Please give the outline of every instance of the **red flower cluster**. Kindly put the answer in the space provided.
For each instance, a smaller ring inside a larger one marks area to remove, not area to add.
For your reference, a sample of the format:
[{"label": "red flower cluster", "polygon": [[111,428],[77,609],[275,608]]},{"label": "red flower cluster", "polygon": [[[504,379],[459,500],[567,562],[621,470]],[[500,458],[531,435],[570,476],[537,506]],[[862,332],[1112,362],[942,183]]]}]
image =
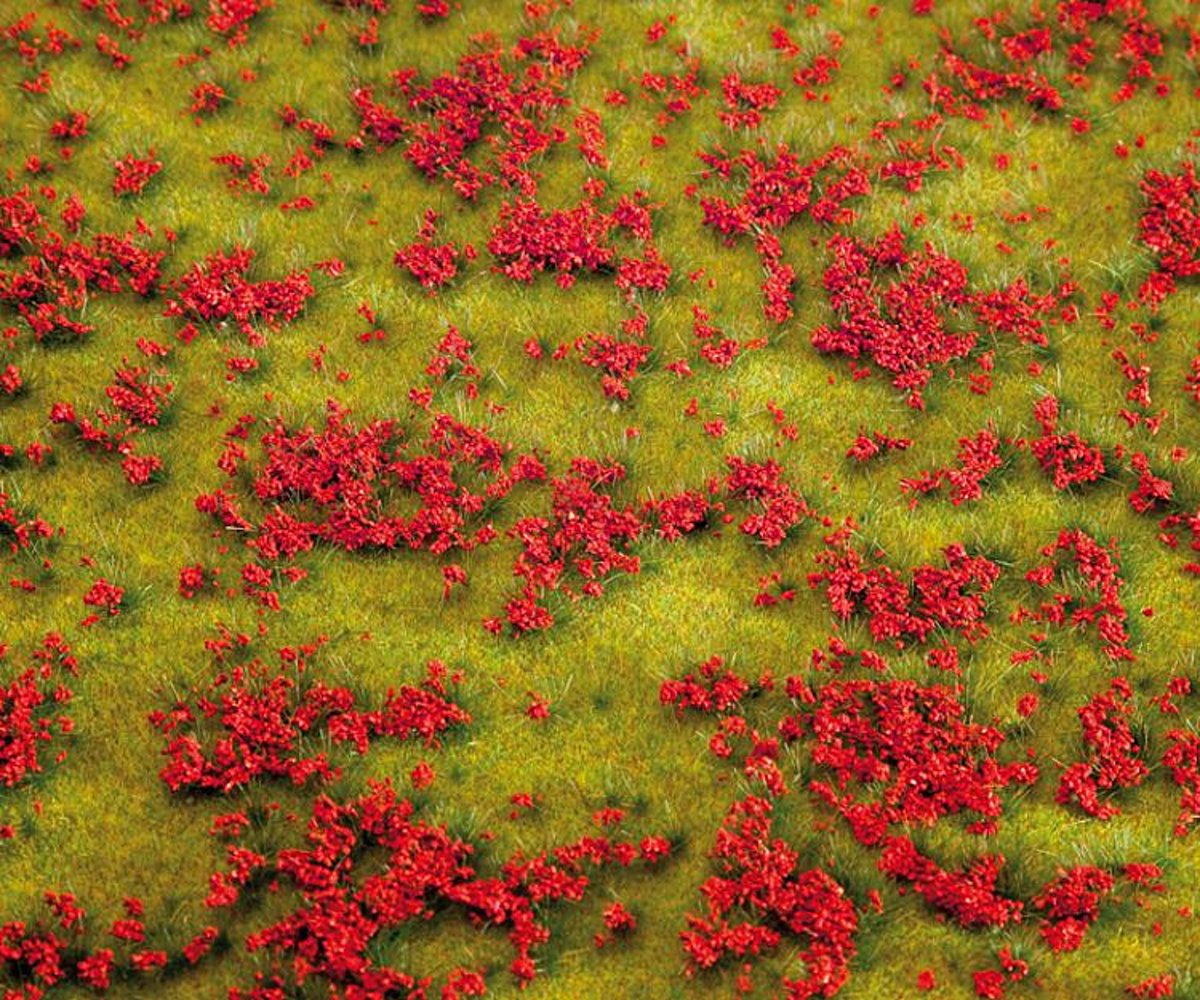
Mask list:
[{"label": "red flower cluster", "polygon": [[114,163],[114,178],[112,188],[114,195],[120,197],[141,194],[151,179],[163,170],[162,162],[154,158],[154,152],[152,148],[143,159],[131,153]]},{"label": "red flower cluster", "polygon": [[597,948],[601,947],[633,932],[637,926],[637,921],[635,917],[619,900],[605,908],[603,915],[604,924],[609,934],[595,934],[594,943]]},{"label": "red flower cluster", "polygon": [[416,241],[396,251],[393,261],[397,267],[404,267],[425,288],[433,292],[451,283],[458,273],[458,260],[461,254],[467,261],[474,259],[475,250],[469,243],[460,250],[454,242],[436,244],[438,213],[429,208],[425,213]]},{"label": "red flower cluster", "polygon": [[1093,866],[1077,866],[1061,873],[1031,901],[1031,907],[1045,913],[1038,929],[1047,944],[1055,953],[1074,951],[1079,947],[1088,929],[1098,919],[1100,902],[1112,891],[1116,883],[1110,872]]},{"label": "red flower cluster", "polygon": [[783,477],[782,467],[772,459],[757,464],[737,456],[728,456],[725,461],[729,471],[724,482],[729,499],[747,502],[761,509],[761,513],[749,515],[740,522],[739,529],[742,533],[755,537],[767,548],[775,548],[786,539],[790,530],[806,518],[816,516],[814,511]]},{"label": "red flower cluster", "polygon": [[726,110],[719,112],[718,116],[722,123],[731,130],[746,129],[756,129],[762,124],[763,112],[775,107],[783,93],[781,89],[768,82],[754,84],[743,81],[739,73],[734,70],[721,79],[721,89]]},{"label": "red flower cluster", "polygon": [[1048,600],[1043,600],[1036,611],[1021,606],[1013,613],[1012,620],[1043,622],[1058,626],[1095,626],[1107,658],[1118,661],[1135,659],[1128,645],[1130,638],[1126,624],[1128,613],[1119,596],[1125,582],[1120,572],[1119,555],[1116,540],[1111,538],[1108,546],[1102,545],[1081,529],[1063,529],[1055,542],[1041,549],[1041,555],[1049,560],[1024,574],[1027,581],[1041,588],[1048,588],[1056,581],[1070,585],[1069,589],[1055,591]]},{"label": "red flower cluster", "polygon": [[189,110],[194,116],[210,116],[219,111],[223,104],[229,100],[228,94],[222,86],[210,81],[198,83],[193,89],[190,96],[191,102]]},{"label": "red flower cluster", "polygon": [[894,836],[886,840],[879,862],[879,870],[894,880],[906,883],[934,909],[950,918],[963,927],[1003,927],[1010,923],[1020,922],[1024,903],[998,894],[996,883],[1005,862],[1003,855],[985,855],[973,861],[961,872],[944,870],[932,859],[921,853],[907,836]]},{"label": "red flower cluster", "polygon": [[266,174],[272,162],[270,155],[262,154],[248,160],[240,154],[229,152],[212,157],[212,163],[228,168],[229,176],[226,182],[226,188],[235,194],[249,192],[263,196],[270,194],[271,186]]},{"label": "red flower cluster", "polygon": [[[817,88],[826,88],[834,81],[841,69],[841,64],[836,54],[843,47],[845,39],[839,32],[831,30],[826,33],[827,47],[813,54],[806,64],[795,70],[792,75],[792,84],[802,89],[806,101],[815,101],[819,99],[827,103],[830,99],[828,93],[820,93]],[[793,59],[802,54],[803,50],[782,26],[775,26],[771,33],[772,46],[787,59]]]},{"label": "red flower cluster", "polygon": [[573,345],[580,356],[583,364],[601,371],[601,389],[606,397],[624,401],[630,399],[630,384],[650,357],[653,349],[645,340],[648,317],[640,310],[622,322],[620,336],[597,332],[577,339]]},{"label": "red flower cluster", "polygon": [[[629,551],[646,526],[633,508],[615,506],[609,490],[626,476],[624,467],[617,463],[607,463],[585,458],[574,458],[568,475],[552,479],[551,519],[529,516],[518,521],[508,533],[520,542],[523,549],[514,562],[514,574],[525,581],[521,594],[507,603],[505,612],[514,635],[549,628],[554,622],[553,614],[540,603],[550,593],[560,593],[571,600],[602,595],[606,579],[616,573],[640,573],[640,560]],[[577,593],[574,578],[583,581]]]},{"label": "red flower cluster", "polygon": [[586,162],[601,170],[607,170],[611,164],[606,154],[607,141],[599,113],[595,109],[583,107],[575,119],[573,125],[579,141],[579,151]]},{"label": "red flower cluster", "polygon": [[163,288],[169,295],[164,316],[186,320],[186,324],[179,337],[186,342],[196,335],[195,322],[211,323],[221,330],[232,320],[252,347],[264,346],[267,341],[259,326],[273,329],[300,316],[307,301],[316,293],[307,270],[294,271],[281,280],[251,281],[248,277],[255,255],[252,249],[237,246],[229,253],[213,253]]},{"label": "red flower cluster", "polygon": [[[17,257],[20,266],[0,270],[0,303],[16,311],[39,342],[73,341],[89,334],[93,328],[77,319],[92,293],[117,294],[128,289],[145,298],[156,290],[164,252],[146,249],[144,241],[154,236],[154,230],[139,220],[136,234],[97,233],[89,243],[63,235],[41,211],[26,187],[0,198],[0,260]],[[72,194],[62,216],[68,232],[77,233],[83,216],[82,203]],[[43,197],[55,195],[54,189],[42,189]]]},{"label": "red flower cluster", "polygon": [[[269,1000],[286,996],[291,988],[317,976],[337,991],[370,1000],[398,995],[421,996],[431,982],[379,963],[372,955],[377,938],[413,921],[430,919],[436,911],[452,906],[474,925],[506,928],[515,954],[509,969],[521,987],[537,977],[533,951],[551,938],[542,914],[554,903],[581,901],[589,888],[588,867],[657,863],[670,852],[670,844],[659,837],[646,837],[637,843],[590,835],[528,858],[519,853],[504,863],[496,876],[481,876],[469,862],[476,847],[414,816],[414,807],[387,784],[372,783],[368,793],[341,803],[323,795],[315,800],[307,832],[308,847],[279,849],[272,858],[257,856],[247,861],[268,879],[295,887],[304,903],[277,922],[247,937],[250,951],[268,950],[276,959],[275,972],[259,976],[259,985],[249,992],[231,991],[231,1000]],[[459,984],[443,996],[482,996],[482,975],[457,970],[450,978]]]},{"label": "red flower cluster", "polygon": [[921,473],[917,479],[906,479],[901,481],[902,492],[913,494],[910,506],[915,507],[920,494],[933,493],[947,483],[950,487],[950,498],[953,505],[957,506],[967,501],[977,501],[982,497],[983,485],[991,474],[1003,466],[1003,460],[1000,453],[1000,439],[994,428],[989,426],[972,438],[959,438],[959,450],[956,455],[959,465],[955,468],[941,468]]},{"label": "red flower cluster", "polygon": [[1129,718],[1133,711],[1131,686],[1123,676],[1112,679],[1108,691],[1095,696],[1078,710],[1083,733],[1083,741],[1088,750],[1087,759],[1070,765],[1060,778],[1056,801],[1063,804],[1076,802],[1085,813],[1100,820],[1107,820],[1121,812],[1116,806],[1100,800],[1100,792],[1139,786],[1150,772],[1142,757],[1142,748],[1132,734]]},{"label": "red flower cluster", "polygon": [[585,200],[572,209],[545,211],[532,199],[517,199],[502,205],[499,218],[488,244],[488,249],[497,260],[500,271],[517,281],[530,282],[538,271],[556,271],[559,285],[570,287],[576,271],[598,272],[610,269],[615,253],[606,241],[613,224],[612,219],[600,211],[592,200]]},{"label": "red flower cluster", "polygon": [[264,10],[273,6],[273,0],[209,0],[209,13],[205,21],[206,26],[213,32],[226,38],[229,47],[233,48],[244,44],[248,38],[250,23]]},{"label": "red flower cluster", "polygon": [[[567,138],[567,132],[553,123],[556,112],[569,103],[563,87],[587,60],[593,32],[581,27],[575,44],[562,42],[556,29],[521,37],[510,51],[494,43],[459,58],[456,70],[421,83],[415,66],[391,73],[392,90],[405,100],[411,118],[376,100],[373,86],[359,86],[349,95],[361,129],[348,145],[360,148],[368,138],[383,148],[405,141],[405,157],[429,179],[447,179],[462,198],[472,201],[483,187],[499,183],[532,197],[538,181],[528,164]],[[477,147],[483,147],[489,154],[482,163],[470,158]]]},{"label": "red flower cluster", "polygon": [[700,676],[690,673],[680,679],[664,681],[660,687],[660,702],[664,705],[674,705],[677,718],[682,716],[686,709],[708,713],[724,713],[739,707],[742,699],[757,692],[759,685],[755,685],[725,668],[725,660],[719,656],[714,656],[699,666]]},{"label": "red flower cluster", "polygon": [[857,952],[858,912],[840,884],[819,867],[801,871],[799,854],[782,839],[772,838],[773,806],[769,799],[748,796],[730,806],[712,852],[720,873],[711,877],[700,887],[706,903],[706,915],[687,914],[688,929],[680,934],[688,959],[687,976],[711,968],[730,956],[740,959],[775,950],[785,939],[796,939],[802,946],[799,956],[808,972],[804,979],[783,978],[781,985],[788,1000],[834,996],[849,978],[849,963]]},{"label": "red flower cluster", "polygon": [[0,492],[0,541],[11,556],[31,550],[37,545],[39,539],[49,539],[55,535],[54,525],[37,516],[30,517],[21,512],[7,493]]},{"label": "red flower cluster", "polygon": [[1010,334],[1025,342],[1046,343],[1038,315],[1053,310],[1056,300],[1054,295],[1034,296],[1022,280],[995,292],[975,292],[969,288],[967,270],[961,262],[937,251],[929,243],[916,253],[907,249],[904,232],[897,226],[868,243],[846,234],[835,234],[826,245],[833,257],[822,278],[831,306],[841,319],[838,327],[820,326],[812,333],[812,345],[823,353],[839,353],[855,361],[864,356],[893,376],[893,386],[907,392],[909,406],[924,409],[922,391],[933,376],[933,369],[968,356],[977,343],[977,331],[959,331],[954,320],[968,310],[991,332]]},{"label": "red flower cluster", "polygon": [[[172,792],[225,794],[261,778],[285,778],[300,786],[314,778],[330,781],[339,775],[323,751],[311,751],[305,744],[323,735],[335,744],[351,743],[358,754],[366,753],[373,739],[422,739],[427,746],[436,745],[440,734],[471,721],[468,713],[448,697],[446,666],[435,660],[428,663],[426,679],[417,687],[405,685],[389,693],[381,708],[364,711],[357,708],[355,695],[345,687],[330,687],[305,677],[305,656],[285,648],[279,668],[272,670],[257,659],[222,672],[206,689],[196,691],[194,706],[181,701],[168,711],[155,711],[150,717],[151,724],[169,740],[163,752],[170,759],[159,775]],[[451,684],[459,683],[460,674],[450,675]],[[302,652],[316,651],[313,645]]]},{"label": "red flower cluster", "polygon": [[[553,272],[560,287],[570,288],[579,273],[606,273],[616,268],[615,283],[630,299],[637,290],[663,291],[672,271],[654,245],[651,204],[642,190],[620,197],[611,211],[605,211],[597,204],[606,187],[600,180],[585,184],[586,197],[573,208],[546,210],[532,197],[520,197],[503,204],[486,248],[497,261],[496,270],[519,282],[530,283],[539,272]],[[617,258],[619,253],[610,238],[624,230],[641,244],[642,256]]]},{"label": "red flower cluster", "polygon": [[[329,400],[325,427],[319,431],[307,426],[291,432],[280,418],[262,440],[264,459],[254,476],[254,495],[260,503],[272,505],[272,511],[256,525],[239,512],[236,496],[223,490],[197,497],[197,508],[251,533],[246,543],[265,560],[290,559],[320,542],[350,551],[368,548],[390,549],[405,546],[441,555],[453,549],[467,550],[492,540],[496,533],[487,522],[471,532],[470,524],[491,504],[504,498],[518,482],[543,480],[546,470],[534,455],[520,455],[505,468],[508,446],[488,436],[487,429],[461,424],[446,414],[432,414],[425,439],[407,439],[397,421],[374,421],[360,429],[351,424],[348,410]],[[222,467],[232,478],[246,453],[236,439],[247,434],[240,422],[230,436]],[[407,517],[384,504],[387,497],[397,491],[416,495],[420,507]]]},{"label": "red flower cluster", "polygon": [[1138,485],[1128,497],[1129,506],[1139,514],[1149,513],[1156,508],[1171,503],[1174,493],[1174,485],[1170,480],[1156,475],[1151,471],[1149,460],[1145,453],[1137,452],[1130,459],[1131,466],[1138,475]]},{"label": "red flower cluster", "polygon": [[1128,995],[1139,998],[1158,998],[1174,996],[1175,976],[1169,972],[1158,975],[1152,976],[1138,983],[1126,986],[1125,991]]},{"label": "red flower cluster", "polygon": [[1168,745],[1162,756],[1162,765],[1170,771],[1174,783],[1182,790],[1180,798],[1179,813],[1174,830],[1175,835],[1182,837],[1200,820],[1200,736],[1188,730],[1172,729],[1166,735]]},{"label": "red flower cluster", "polygon": [[922,565],[912,569],[910,584],[886,564],[866,567],[864,554],[850,544],[850,528],[844,528],[826,538],[826,547],[815,559],[824,569],[807,577],[810,588],[822,587],[833,614],[843,620],[859,613],[865,614],[874,641],[891,641],[899,649],[912,642],[924,643],[939,626],[956,631],[972,643],[987,635],[985,597],[1001,574],[1000,566],[984,556],[969,556],[961,544],[949,545],[944,551],[945,569]]},{"label": "red flower cluster", "polygon": [[84,627],[89,627],[101,620],[101,613],[108,617],[117,617],[123,608],[125,589],[100,576],[91,586],[82,599],[85,606],[97,608],[97,612],[86,617],[80,624]]},{"label": "red flower cluster", "polygon": [[[923,85],[935,103],[948,113],[981,120],[987,113],[984,106],[1017,95],[1039,110],[1056,111],[1064,106],[1065,97],[1036,67],[1053,53],[1066,62],[1066,81],[1072,88],[1089,89],[1093,82],[1088,75],[1092,67],[1126,62],[1125,80],[1111,97],[1116,102],[1129,101],[1146,81],[1153,81],[1155,95],[1165,98],[1170,92],[1170,76],[1158,72],[1156,67],[1164,55],[1164,27],[1152,22],[1149,5],[1139,0],[1128,3],[1061,2],[1056,5],[1056,26],[1043,24],[1010,34],[1000,34],[1009,19],[1004,10],[975,20],[974,27],[992,52],[997,39],[1008,66],[1000,70],[982,66],[951,50],[947,38],[942,67],[956,86],[945,85],[937,72],[929,74]],[[1095,59],[1100,44],[1116,38],[1109,62]],[[1094,34],[1094,25],[1111,24],[1113,31]]]},{"label": "red flower cluster", "polygon": [[647,502],[643,511],[655,521],[657,534],[665,540],[673,541],[707,526],[711,514],[722,508],[721,504],[711,502],[704,492],[693,490],[685,490],[678,493],[664,495]]},{"label": "red flower cluster", "polygon": [[[751,235],[767,278],[763,286],[765,316],[774,323],[782,323],[792,316],[794,269],[782,261],[782,247],[777,233],[795,220],[806,215],[822,223],[850,221],[853,211],[842,207],[845,201],[870,192],[870,181],[865,171],[854,163],[853,153],[843,147],[836,147],[807,163],[786,147],[779,146],[774,161],[762,159],[755,150],[745,150],[733,157],[719,151],[697,154],[707,167],[702,173],[704,180],[716,177],[726,181],[745,177],[745,188],[738,203],[719,197],[700,199],[704,222],[731,243],[742,235]],[[814,197],[817,179],[825,182],[821,197]]]},{"label": "red flower cluster", "polygon": [[[785,146],[778,146],[773,160],[761,158],[756,151],[748,149],[731,156],[720,150],[697,154],[706,167],[700,176],[706,180],[715,177],[725,181],[744,180],[745,187],[737,203],[721,197],[701,198],[704,223],[728,239],[761,233],[775,234],[805,214],[822,223],[849,222],[842,204],[850,198],[870,193],[870,182],[865,172],[855,164],[852,152],[845,147],[835,147],[813,160],[806,162]],[[815,197],[818,178],[824,183],[820,197]]]},{"label": "red flower cluster", "polygon": [[976,996],[996,1000],[1003,1000],[1008,982],[1021,982],[1029,975],[1029,963],[1014,956],[1011,949],[1007,946],[999,950],[998,958],[1001,968],[977,971],[973,973],[973,978]]},{"label": "red flower cluster", "polygon": [[114,381],[104,389],[114,409],[102,408],[95,409],[95,418],[79,417],[71,403],[59,402],[52,406],[49,415],[50,423],[70,426],[83,444],[93,452],[120,455],[126,480],[132,485],[142,486],[153,480],[162,469],[162,460],[157,455],[137,453],[137,438],[144,430],[159,426],[175,385],[165,380],[167,373],[163,368],[151,369],[145,366],[129,366],[128,359],[123,359],[124,367],[116,369]]},{"label": "red flower cluster", "polygon": [[1030,105],[1040,110],[1055,111],[1062,109],[1064,101],[1062,94],[1049,81],[1046,76],[1030,66],[1019,70],[994,70],[974,62],[946,48],[942,54],[942,68],[957,87],[939,84],[937,73],[931,74],[923,83],[934,105],[949,115],[980,119],[986,115],[982,105],[1001,101],[1011,96],[1020,96]]},{"label": "red flower cluster", "polygon": [[1156,304],[1176,289],[1176,279],[1200,276],[1200,182],[1197,178],[1195,162],[1185,161],[1176,174],[1149,169],[1139,185],[1146,202],[1139,224],[1141,240],[1158,259],[1158,272],[1144,283],[1139,294]]},{"label": "red flower cluster", "polygon": [[[66,737],[74,730],[73,720],[61,711],[73,698],[73,692],[64,682],[64,675],[78,675],[78,663],[64,639],[56,633],[49,633],[32,652],[29,665],[18,672],[6,670],[11,676],[6,684],[0,684],[0,783],[9,788],[17,786],[43,770],[41,751],[58,736]],[[58,751],[56,761],[61,762],[67,754],[65,749]],[[0,646],[0,661],[8,647]]]},{"label": "red flower cluster", "polygon": [[1045,473],[1051,477],[1055,488],[1061,490],[1098,481],[1105,473],[1106,469],[1103,454],[1098,447],[1088,444],[1075,432],[1057,433],[1059,403],[1054,395],[1046,395],[1034,405],[1034,416],[1044,432],[1042,436],[1030,442],[1030,449]]},{"label": "red flower cluster", "polygon": [[894,451],[904,451],[913,445],[912,439],[902,438],[895,438],[880,431],[873,431],[869,437],[865,432],[860,432],[846,454],[847,457],[861,464],[870,461],[879,455]]},{"label": "red flower cluster", "polygon": [[[109,947],[87,947],[84,926],[87,913],[72,893],[45,891],[43,901],[55,916],[58,928],[72,935],[66,939],[39,918],[32,926],[24,921],[10,921],[0,926],[0,971],[22,986],[4,991],[5,1000],[38,1000],[56,986],[78,986],[102,994],[116,981],[127,980],[134,972],[142,974],[166,967],[174,960],[178,963],[172,971],[196,964],[209,952],[221,933],[216,927],[206,927],[186,944],[176,957],[161,949],[120,947],[121,954]],[[140,898],[130,897],[123,900],[127,919],[116,920],[110,925],[109,936],[120,942],[143,944],[146,938],[146,927],[142,920],[144,909]]]},{"label": "red flower cluster", "polygon": [[[799,676],[787,680],[788,695],[800,703],[800,712],[780,720],[779,733],[788,742],[803,742],[812,765],[833,779],[814,778],[808,788],[841,814],[861,843],[870,846],[880,843],[894,824],[933,825],[943,816],[971,812],[980,818],[969,828],[975,833],[992,833],[1004,809],[998,791],[1012,785],[1032,785],[1038,779],[1038,767],[1031,762],[1002,763],[995,757],[1005,737],[997,728],[966,722],[967,709],[960,699],[962,689],[936,685],[924,687],[913,681],[850,680],[829,682],[813,690]],[[852,784],[872,793],[870,798],[845,791]]]}]

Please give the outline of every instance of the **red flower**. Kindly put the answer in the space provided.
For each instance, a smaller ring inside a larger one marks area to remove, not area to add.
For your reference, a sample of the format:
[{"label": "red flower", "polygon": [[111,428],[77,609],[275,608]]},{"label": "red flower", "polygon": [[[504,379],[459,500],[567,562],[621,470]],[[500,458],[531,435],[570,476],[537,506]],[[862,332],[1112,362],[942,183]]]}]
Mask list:
[{"label": "red flower", "polygon": [[113,193],[117,196],[137,195],[142,193],[149,181],[163,169],[162,162],[154,159],[154,152],[152,148],[145,158],[139,158],[131,153],[114,163]]},{"label": "red flower", "polygon": [[103,611],[110,617],[114,617],[120,614],[125,592],[123,588],[111,583],[106,579],[102,577],[95,580],[83,598],[83,603],[87,606],[94,607]]}]

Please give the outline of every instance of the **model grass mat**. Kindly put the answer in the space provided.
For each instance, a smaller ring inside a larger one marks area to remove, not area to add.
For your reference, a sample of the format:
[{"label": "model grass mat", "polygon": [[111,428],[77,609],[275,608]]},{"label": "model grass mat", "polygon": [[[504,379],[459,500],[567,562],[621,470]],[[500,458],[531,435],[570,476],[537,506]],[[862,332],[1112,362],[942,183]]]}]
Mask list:
[{"label": "model grass mat", "polygon": [[627,998],[1200,997],[1200,456],[1200,6],[1193,0],[769,0],[7,0],[0,4],[0,987],[2,998]]}]

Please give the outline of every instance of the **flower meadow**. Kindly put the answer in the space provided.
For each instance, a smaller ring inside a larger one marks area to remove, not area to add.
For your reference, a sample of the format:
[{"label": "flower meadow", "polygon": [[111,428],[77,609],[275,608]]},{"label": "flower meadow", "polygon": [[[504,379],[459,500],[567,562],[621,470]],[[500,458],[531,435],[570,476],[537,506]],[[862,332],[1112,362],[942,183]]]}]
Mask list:
[{"label": "flower meadow", "polygon": [[1200,5],[1193,0],[837,0],[712,3],[702,0],[13,0],[0,14],[0,998],[106,997],[246,1000],[536,998],[1200,997],[1200,578]]}]

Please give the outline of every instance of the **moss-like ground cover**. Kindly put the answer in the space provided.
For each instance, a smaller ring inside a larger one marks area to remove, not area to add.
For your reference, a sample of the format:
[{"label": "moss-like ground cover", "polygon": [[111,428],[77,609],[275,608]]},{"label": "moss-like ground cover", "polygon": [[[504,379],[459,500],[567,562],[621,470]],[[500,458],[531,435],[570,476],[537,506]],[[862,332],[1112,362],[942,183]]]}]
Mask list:
[{"label": "moss-like ground cover", "polygon": [[66,0],[0,4],[0,698],[0,969],[6,997],[435,996],[625,997],[1200,996],[1193,911],[1200,883],[1197,658],[1200,199],[1196,182],[1199,13],[1190,0],[747,3],[433,0]]}]

